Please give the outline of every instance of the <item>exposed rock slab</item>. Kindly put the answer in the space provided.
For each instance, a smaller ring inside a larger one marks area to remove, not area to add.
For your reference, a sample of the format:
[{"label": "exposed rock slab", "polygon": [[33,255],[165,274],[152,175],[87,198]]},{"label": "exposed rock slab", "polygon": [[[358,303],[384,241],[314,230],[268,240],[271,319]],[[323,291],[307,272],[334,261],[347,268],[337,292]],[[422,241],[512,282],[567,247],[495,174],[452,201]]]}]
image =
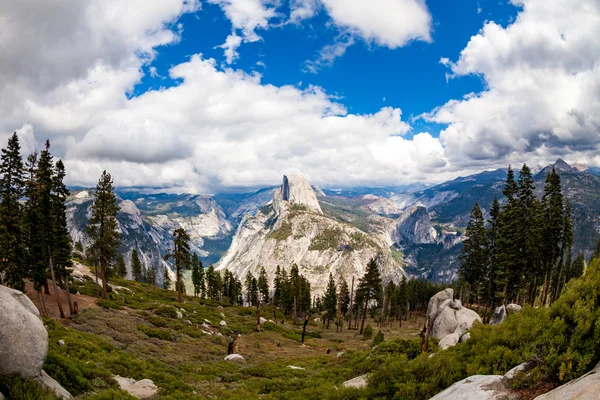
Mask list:
[{"label": "exposed rock slab", "polygon": [[505,379],[503,376],[491,375],[475,375],[464,379],[454,384],[445,390],[432,397],[430,400],[511,400],[518,398],[511,394],[509,389],[505,386]]},{"label": "exposed rock slab", "polygon": [[366,374],[365,374],[344,382],[343,381],[342,386],[350,388],[355,388],[359,389],[363,388],[367,386],[367,379],[368,375]]},{"label": "exposed rock slab", "polygon": [[40,383],[46,387],[50,389],[59,397],[63,399],[71,399],[74,397],[55,380],[51,377],[42,369],[40,376],[35,379]]},{"label": "exposed rock slab", "polygon": [[142,399],[149,398],[155,396],[158,392],[158,387],[154,384],[152,380],[148,379],[144,379],[137,381],[133,379],[129,378],[122,377],[118,375],[114,377],[118,383],[121,389],[127,392],[131,395],[138,398]]},{"label": "exposed rock slab", "polygon": [[593,370],[577,379],[571,381],[545,394],[538,396],[533,400],[596,400],[600,398],[600,363]]},{"label": "exposed rock slab", "polygon": [[0,315],[0,375],[15,375],[24,378],[34,378],[40,375],[48,350],[48,334],[43,324],[38,311],[31,300],[22,292],[0,285],[0,304],[2,308]]},{"label": "exposed rock slab", "polygon": [[239,354],[230,354],[224,358],[225,361],[236,362],[236,363],[245,364],[246,362],[246,361],[243,356],[242,356]]}]

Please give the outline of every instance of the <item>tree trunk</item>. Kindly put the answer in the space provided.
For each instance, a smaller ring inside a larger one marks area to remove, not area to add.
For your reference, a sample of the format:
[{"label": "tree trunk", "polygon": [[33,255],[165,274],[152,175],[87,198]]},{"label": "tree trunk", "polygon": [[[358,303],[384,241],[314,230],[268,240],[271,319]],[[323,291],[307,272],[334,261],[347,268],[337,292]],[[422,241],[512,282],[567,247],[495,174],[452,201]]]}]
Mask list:
[{"label": "tree trunk", "polygon": [[305,316],[301,341],[302,344],[304,344],[305,333],[309,318],[308,313]]},{"label": "tree trunk", "polygon": [[428,351],[428,324],[426,321],[420,334],[422,342],[421,345],[421,353],[424,353]]},{"label": "tree trunk", "polygon": [[359,334],[363,335],[364,324],[366,319],[368,303],[369,299],[369,295],[367,292],[365,299],[365,304],[363,312],[361,326]]},{"label": "tree trunk", "polygon": [[47,316],[47,311],[45,305],[45,303],[41,290],[38,290],[37,292],[40,303],[41,313],[42,317],[46,318],[48,315]]},{"label": "tree trunk", "polygon": [[348,326],[348,330],[350,330],[351,329],[352,317],[353,299],[354,289],[354,276],[352,276],[352,280],[350,296],[349,315]]},{"label": "tree trunk", "polygon": [[60,318],[64,319],[66,317],[65,316],[60,299],[60,294],[58,290],[58,285],[57,287],[54,271],[52,259],[50,255],[49,262],[49,268],[51,273],[51,277],[53,285],[54,293],[59,310],[60,314]]},{"label": "tree trunk", "polygon": [[178,303],[182,303],[181,288],[181,283],[180,270],[179,266],[176,267],[177,277],[176,282],[178,298]]},{"label": "tree trunk", "polygon": [[106,275],[106,261],[104,257],[105,256],[101,256],[101,275],[103,291],[103,298],[106,299],[108,298],[108,289]]},{"label": "tree trunk", "polygon": [[47,280],[44,283],[44,294],[49,295],[50,295],[49,288],[49,286]]},{"label": "tree trunk", "polygon": [[64,282],[65,289],[68,303],[70,314],[71,315],[77,314],[74,311],[73,304],[69,289],[68,277],[65,277]]},{"label": "tree trunk", "polygon": [[235,337],[234,335],[229,341],[228,346],[228,355],[233,354],[237,354],[238,352],[238,342],[237,344],[238,335],[234,333]]},{"label": "tree trunk", "polygon": [[260,300],[257,302],[256,313],[257,318],[256,323],[256,331],[259,332],[260,332],[261,328],[260,317]]},{"label": "tree trunk", "polygon": [[296,307],[297,303],[296,294],[294,294],[293,303],[293,315],[294,325],[298,324],[297,323],[297,311]]}]

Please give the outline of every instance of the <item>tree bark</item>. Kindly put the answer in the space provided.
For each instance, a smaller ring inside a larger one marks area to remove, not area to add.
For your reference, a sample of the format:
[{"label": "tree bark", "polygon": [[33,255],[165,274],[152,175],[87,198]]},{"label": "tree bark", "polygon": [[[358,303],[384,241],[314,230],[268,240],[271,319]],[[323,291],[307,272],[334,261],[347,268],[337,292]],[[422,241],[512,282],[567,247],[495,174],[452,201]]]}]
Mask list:
[{"label": "tree bark", "polygon": [[303,330],[302,334],[301,343],[304,344],[305,333],[306,331],[306,327],[308,323],[309,318],[308,313],[305,316],[305,322],[304,320]]},{"label": "tree bark", "polygon": [[60,318],[64,319],[66,317],[65,316],[60,299],[60,294],[58,290],[58,285],[57,287],[54,271],[52,259],[51,255],[49,258],[49,268],[51,273],[51,277],[53,285],[54,293],[59,310],[60,314]]},{"label": "tree bark", "polygon": [[74,311],[73,304],[69,289],[68,277],[65,277],[64,282],[65,290],[70,313],[70,315],[72,315],[76,314]]},{"label": "tree bark", "polygon": [[348,326],[348,330],[350,330],[351,329],[352,317],[353,299],[354,289],[354,276],[352,276],[352,280],[350,296],[349,316]]},{"label": "tree bark", "polygon": [[363,312],[361,326],[359,334],[363,335],[363,331],[367,313],[367,309],[369,300],[369,294],[367,290],[367,293],[365,297],[365,304]]},{"label": "tree bark", "polygon": [[178,265],[176,268],[177,275],[176,284],[176,285],[178,297],[178,303],[182,303],[181,288],[181,284],[180,269]]},{"label": "tree bark", "polygon": [[257,318],[256,323],[256,331],[259,332],[260,332],[261,328],[260,317],[260,300],[257,302],[256,313]]},{"label": "tree bark", "polygon": [[47,316],[47,311],[45,306],[45,302],[41,291],[42,290],[37,291],[39,300],[40,301],[41,315],[46,318],[48,315]]},{"label": "tree bark", "polygon": [[424,353],[428,351],[428,324],[426,321],[420,334],[422,342],[421,345],[421,353]]},{"label": "tree bark", "polygon": [[103,298],[106,299],[108,298],[108,289],[106,275],[106,261],[104,256],[101,256],[101,275],[103,291]]}]

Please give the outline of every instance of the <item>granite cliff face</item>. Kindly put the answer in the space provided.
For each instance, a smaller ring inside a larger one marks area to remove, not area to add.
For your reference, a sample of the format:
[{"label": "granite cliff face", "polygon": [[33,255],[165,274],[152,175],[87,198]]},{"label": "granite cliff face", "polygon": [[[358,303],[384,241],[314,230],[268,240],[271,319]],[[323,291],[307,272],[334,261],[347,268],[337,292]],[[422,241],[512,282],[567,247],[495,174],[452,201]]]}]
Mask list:
[{"label": "granite cliff face", "polygon": [[305,179],[299,175],[286,175],[280,188],[275,189],[272,202],[265,206],[254,216],[247,215],[242,221],[235,234],[230,247],[217,266],[217,270],[229,270],[243,279],[248,272],[256,274],[262,265],[272,280],[277,266],[287,269],[293,264],[297,264],[301,272],[309,279],[313,293],[318,295],[323,293],[327,282],[327,277],[331,271],[336,280],[342,277],[350,282],[352,276],[359,278],[364,274],[367,263],[373,258],[377,260],[384,279],[399,280],[404,274],[401,264],[393,256],[387,244],[379,238],[368,234],[351,225],[339,221],[323,213],[314,191]]}]

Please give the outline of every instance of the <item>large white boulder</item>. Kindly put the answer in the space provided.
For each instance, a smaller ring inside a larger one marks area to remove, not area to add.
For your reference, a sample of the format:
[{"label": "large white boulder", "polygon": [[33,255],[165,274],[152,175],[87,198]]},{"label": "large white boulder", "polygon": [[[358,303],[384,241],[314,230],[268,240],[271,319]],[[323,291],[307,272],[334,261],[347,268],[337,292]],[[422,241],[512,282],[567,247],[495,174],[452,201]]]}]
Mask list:
[{"label": "large white boulder", "polygon": [[522,306],[512,303],[510,304],[509,304],[505,307],[508,314],[511,314],[519,312],[522,310]]},{"label": "large white boulder", "polygon": [[246,362],[246,360],[239,354],[230,354],[223,359],[226,361],[235,362],[241,364],[245,364]]},{"label": "large white boulder", "polygon": [[475,321],[482,322],[481,317],[474,311],[470,309],[462,307],[455,312],[455,316],[458,323],[458,328],[454,331],[461,336],[469,330],[471,329]]},{"label": "large white boulder", "polygon": [[511,394],[509,389],[504,385],[505,379],[503,376],[489,375],[475,375],[464,379],[454,384],[445,390],[432,397],[430,400],[511,400],[519,398]]},{"label": "large white boulder", "polygon": [[442,338],[438,344],[441,349],[444,350],[450,347],[454,346],[458,343],[460,339],[460,335],[457,333],[451,333]]},{"label": "large white boulder", "polygon": [[600,363],[593,370],[577,379],[571,381],[545,394],[538,396],[533,400],[596,400],[600,398]]},{"label": "large white boulder", "polygon": [[429,319],[430,327],[431,329],[433,322],[441,311],[441,304],[448,300],[453,301],[453,289],[449,288],[435,294],[428,302],[427,315]]},{"label": "large white boulder", "polygon": [[48,350],[48,334],[40,317],[39,311],[27,296],[19,291],[0,285],[0,375],[15,375],[24,378],[34,378],[40,375]]},{"label": "large white boulder", "polygon": [[127,392],[131,395],[138,398],[142,399],[154,397],[158,392],[158,387],[154,384],[152,380],[148,379],[144,379],[137,381],[133,379],[129,378],[122,377],[118,375],[114,377],[121,389]]},{"label": "large white boulder", "polygon": [[456,311],[450,307],[446,306],[438,315],[436,319],[434,320],[431,332],[431,336],[441,339],[455,332],[459,325],[456,316]]}]

